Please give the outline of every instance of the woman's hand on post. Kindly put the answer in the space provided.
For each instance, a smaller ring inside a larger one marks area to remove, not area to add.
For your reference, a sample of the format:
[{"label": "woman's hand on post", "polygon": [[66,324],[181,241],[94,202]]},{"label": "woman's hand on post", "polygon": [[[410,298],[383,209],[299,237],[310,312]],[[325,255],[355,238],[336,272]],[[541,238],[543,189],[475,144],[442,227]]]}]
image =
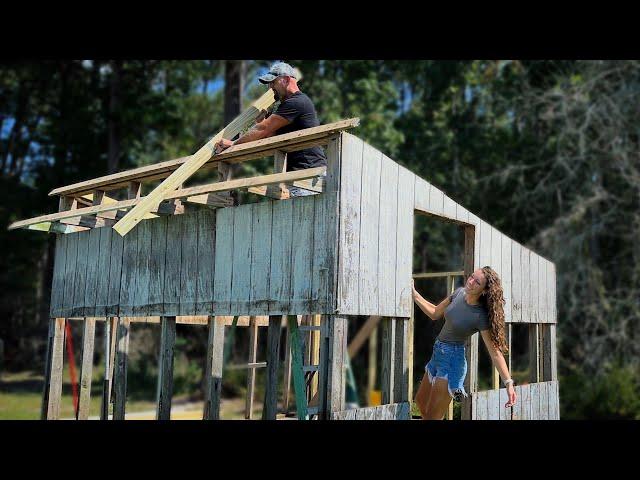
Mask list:
[{"label": "woman's hand on post", "polygon": [[517,399],[513,383],[510,383],[507,388],[507,392],[509,400],[508,401],[505,405],[507,408],[512,406],[516,403]]}]

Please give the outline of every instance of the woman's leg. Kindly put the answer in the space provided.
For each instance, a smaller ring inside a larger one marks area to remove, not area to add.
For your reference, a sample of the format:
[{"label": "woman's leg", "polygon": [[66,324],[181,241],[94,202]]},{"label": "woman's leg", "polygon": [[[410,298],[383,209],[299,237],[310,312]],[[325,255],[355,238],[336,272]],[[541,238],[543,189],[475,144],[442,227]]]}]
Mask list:
[{"label": "woman's leg", "polygon": [[448,380],[444,378],[436,378],[434,384],[431,388],[431,393],[427,404],[425,413],[423,415],[423,419],[428,420],[442,420],[452,399],[448,390]]},{"label": "woman's leg", "polygon": [[420,411],[422,418],[424,419],[426,415],[427,410],[427,406],[431,393],[432,388],[427,373],[425,373],[415,397],[415,401]]}]

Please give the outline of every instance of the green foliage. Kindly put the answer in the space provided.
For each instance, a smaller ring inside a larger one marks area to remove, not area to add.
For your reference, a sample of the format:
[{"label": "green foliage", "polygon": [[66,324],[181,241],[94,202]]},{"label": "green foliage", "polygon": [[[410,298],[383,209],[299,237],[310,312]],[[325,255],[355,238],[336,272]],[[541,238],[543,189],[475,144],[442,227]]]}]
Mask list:
[{"label": "green foliage", "polygon": [[577,370],[562,376],[560,382],[561,419],[565,419],[640,420],[640,368],[634,366],[618,363],[607,367],[595,375],[589,375]]}]

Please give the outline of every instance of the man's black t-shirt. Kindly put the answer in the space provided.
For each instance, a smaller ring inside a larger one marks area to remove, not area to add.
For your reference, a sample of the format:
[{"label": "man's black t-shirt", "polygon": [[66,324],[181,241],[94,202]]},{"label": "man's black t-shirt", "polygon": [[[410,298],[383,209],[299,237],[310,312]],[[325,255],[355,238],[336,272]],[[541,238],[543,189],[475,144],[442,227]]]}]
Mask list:
[{"label": "man's black t-shirt", "polygon": [[[277,109],[274,113],[290,121],[291,123],[277,130],[275,135],[279,135],[307,128],[316,127],[319,123],[315,109],[313,104],[307,95],[299,91],[281,102]],[[287,171],[298,170],[323,166],[327,165],[326,157],[321,147],[316,146],[287,154]]]}]

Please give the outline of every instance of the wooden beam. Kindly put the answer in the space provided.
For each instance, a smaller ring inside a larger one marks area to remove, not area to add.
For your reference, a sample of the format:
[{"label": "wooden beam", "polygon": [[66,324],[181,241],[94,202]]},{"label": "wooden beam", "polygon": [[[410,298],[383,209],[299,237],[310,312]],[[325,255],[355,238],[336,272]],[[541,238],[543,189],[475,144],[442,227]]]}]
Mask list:
[{"label": "wooden beam", "polygon": [[385,318],[380,325],[381,331],[381,404],[389,404],[393,403],[394,389],[395,380],[394,376],[396,372],[395,365],[396,354],[395,356],[396,318]]},{"label": "wooden beam", "polygon": [[[253,406],[255,391],[255,384],[256,372],[255,368],[250,368],[248,372],[247,381],[247,392],[245,408],[245,419],[253,419]],[[258,326],[256,321],[256,317],[252,316],[250,320],[249,357],[249,364],[255,364],[257,361],[257,350],[258,330]]]},{"label": "wooden beam", "polygon": [[116,232],[123,236],[139,223],[147,213],[151,212],[161,201],[167,198],[167,194],[176,189],[187,180],[204,164],[215,155],[215,145],[223,138],[231,139],[245,128],[254,122],[258,115],[271,106],[275,102],[273,90],[269,89],[244,112],[211,139],[174,172],[159,185],[139,203],[122,219],[113,227]]},{"label": "wooden beam", "polygon": [[64,342],[65,318],[56,318],[51,320],[52,324],[51,329],[52,347],[49,359],[50,363],[50,371],[47,396],[47,408],[46,419],[51,420],[55,420],[59,418],[62,389],[63,361],[64,353]]},{"label": "wooden beam", "polygon": [[464,276],[466,272],[462,271],[455,271],[451,272],[440,272],[420,273],[416,273],[411,276],[415,279],[438,278],[443,277]]},{"label": "wooden beam", "polygon": [[218,420],[220,415],[220,408],[223,366],[224,352],[224,321],[219,317],[214,317],[209,317],[209,328],[207,354],[205,373],[205,397],[203,417],[204,420]]},{"label": "wooden beam", "polygon": [[116,334],[117,350],[114,369],[113,387],[114,395],[114,401],[113,420],[125,420],[125,411],[127,388],[127,374],[128,354],[130,331],[130,322],[125,318],[121,318],[118,322]]},{"label": "wooden beam", "polygon": [[[173,191],[165,195],[169,200],[189,197],[253,186],[260,186],[290,181],[306,179],[317,177],[327,171],[324,166],[310,169],[289,172],[282,174],[274,174],[220,182]],[[49,221],[54,221],[86,215],[93,215],[101,212],[124,209],[134,207],[148,197],[143,197],[139,199],[129,199],[110,204],[106,204],[82,208],[71,211],[65,211],[14,222],[7,228],[11,230],[26,227],[33,224]],[[161,204],[155,206],[156,210],[160,208]]]},{"label": "wooden beam", "polygon": [[161,322],[161,332],[158,377],[157,400],[156,420],[170,420],[173,386],[173,372],[174,354],[176,334],[176,317],[162,317]]},{"label": "wooden beam", "polygon": [[79,402],[78,417],[79,420],[87,420],[89,415],[93,361],[95,337],[95,318],[88,318],[84,319],[82,358]]},{"label": "wooden beam", "polygon": [[[275,154],[284,150],[293,151],[325,144],[338,132],[358,125],[360,119],[354,118],[272,137],[231,147],[223,152],[211,158],[201,169],[210,168],[216,168],[220,162],[238,163]],[[80,195],[89,193],[98,188],[109,190],[126,187],[131,180],[137,180],[143,182],[166,178],[188,161],[191,157],[187,156],[180,158],[104,176],[70,185],[57,188],[51,191],[48,195]]]},{"label": "wooden beam", "polygon": [[293,374],[297,416],[299,420],[304,420],[308,419],[308,409],[305,382],[303,370],[303,362],[302,341],[298,327],[297,320],[295,315],[288,315],[288,324],[291,336],[291,346],[292,368]]},{"label": "wooden beam", "polygon": [[280,337],[281,327],[283,316],[270,316],[267,337],[267,350],[266,354],[267,368],[265,392],[262,416],[262,420],[275,420],[277,412],[278,373],[279,361]]}]

